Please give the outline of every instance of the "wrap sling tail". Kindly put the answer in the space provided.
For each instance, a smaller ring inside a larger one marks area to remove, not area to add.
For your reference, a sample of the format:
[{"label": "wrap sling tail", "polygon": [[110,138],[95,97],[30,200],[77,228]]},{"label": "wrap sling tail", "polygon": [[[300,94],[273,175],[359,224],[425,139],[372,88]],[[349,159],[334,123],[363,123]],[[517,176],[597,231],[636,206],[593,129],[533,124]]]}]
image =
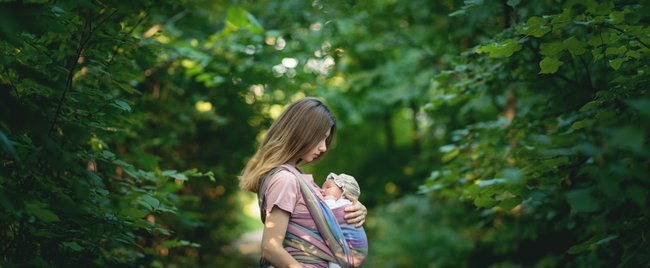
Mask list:
[{"label": "wrap sling tail", "polygon": [[[335,217],[332,212],[323,201],[317,198],[302,177],[299,171],[286,163],[269,171],[261,180],[257,195],[260,208],[261,220],[265,224],[266,214],[265,208],[266,206],[265,193],[268,187],[268,181],[276,174],[283,169],[293,173],[297,179],[301,192],[311,216],[316,224],[317,230],[308,229],[290,221],[283,245],[300,250],[296,252],[290,252],[295,259],[304,263],[312,263],[325,261],[338,263],[340,267],[352,267],[353,260],[351,251],[347,244],[343,233]],[[262,258],[260,261],[260,267],[267,267],[268,263]],[[305,235],[309,237],[308,241],[300,237]]]}]

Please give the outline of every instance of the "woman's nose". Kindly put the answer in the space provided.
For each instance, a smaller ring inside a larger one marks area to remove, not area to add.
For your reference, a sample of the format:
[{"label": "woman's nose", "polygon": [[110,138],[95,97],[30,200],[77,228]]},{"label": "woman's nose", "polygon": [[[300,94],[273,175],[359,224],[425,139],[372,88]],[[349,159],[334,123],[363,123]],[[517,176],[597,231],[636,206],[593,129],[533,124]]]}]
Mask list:
[{"label": "woman's nose", "polygon": [[323,152],[327,151],[327,146],[325,142],[322,142],[319,147],[319,149],[322,153]]}]

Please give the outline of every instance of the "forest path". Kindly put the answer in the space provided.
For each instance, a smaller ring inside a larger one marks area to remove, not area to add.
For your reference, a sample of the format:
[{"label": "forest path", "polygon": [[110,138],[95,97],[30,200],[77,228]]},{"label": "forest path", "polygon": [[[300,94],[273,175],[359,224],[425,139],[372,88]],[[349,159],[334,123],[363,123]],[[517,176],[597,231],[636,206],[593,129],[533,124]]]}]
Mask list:
[{"label": "forest path", "polygon": [[259,260],[261,253],[261,244],[263,229],[260,229],[244,233],[238,239],[234,241],[233,245],[238,252],[243,256],[255,260]]}]

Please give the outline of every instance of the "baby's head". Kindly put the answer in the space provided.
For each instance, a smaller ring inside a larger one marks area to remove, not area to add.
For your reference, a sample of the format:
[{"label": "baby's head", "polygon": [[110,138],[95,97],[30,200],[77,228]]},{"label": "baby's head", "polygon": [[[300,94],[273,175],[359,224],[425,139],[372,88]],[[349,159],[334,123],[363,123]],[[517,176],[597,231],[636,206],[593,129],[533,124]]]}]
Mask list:
[{"label": "baby's head", "polygon": [[349,194],[358,199],[360,195],[360,188],[355,178],[349,175],[341,173],[339,176],[333,173],[330,173],[327,178],[322,188],[323,192],[323,196],[332,196],[338,199],[346,196],[344,195]]}]

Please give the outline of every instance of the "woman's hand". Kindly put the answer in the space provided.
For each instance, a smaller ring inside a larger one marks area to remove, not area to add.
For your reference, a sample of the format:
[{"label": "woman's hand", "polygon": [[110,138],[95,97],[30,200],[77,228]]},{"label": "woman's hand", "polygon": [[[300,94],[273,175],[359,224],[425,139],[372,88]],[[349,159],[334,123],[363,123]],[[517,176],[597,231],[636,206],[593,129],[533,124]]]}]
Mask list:
[{"label": "woman's hand", "polygon": [[353,203],[345,208],[345,218],[348,224],[354,224],[356,228],[361,227],[365,221],[367,213],[366,207],[362,204],[353,196],[347,193],[345,197]]}]

